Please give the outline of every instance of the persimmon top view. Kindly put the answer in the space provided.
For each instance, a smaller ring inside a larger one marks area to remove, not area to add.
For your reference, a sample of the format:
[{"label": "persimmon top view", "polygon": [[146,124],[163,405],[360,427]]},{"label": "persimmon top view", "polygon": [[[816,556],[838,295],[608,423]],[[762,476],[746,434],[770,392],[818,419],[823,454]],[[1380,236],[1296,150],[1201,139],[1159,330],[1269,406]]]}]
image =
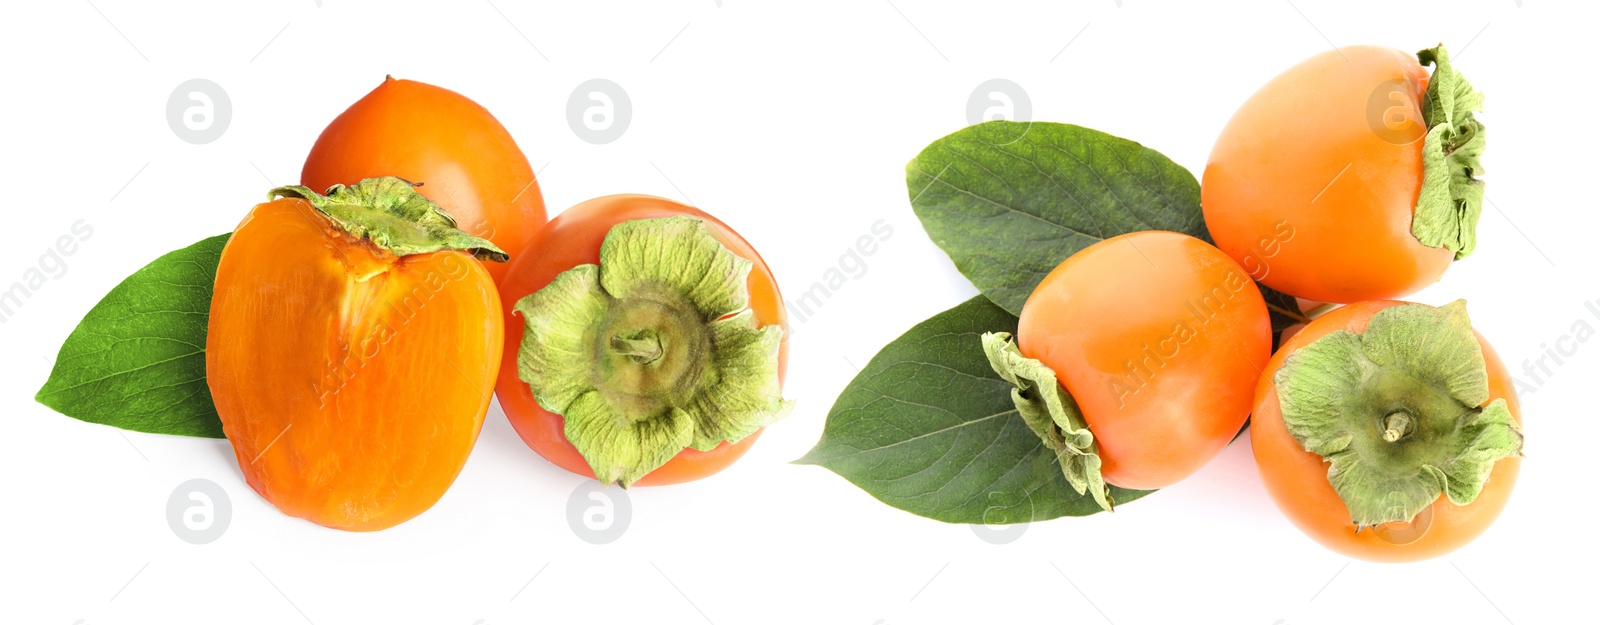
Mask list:
[{"label": "persimmon top view", "polygon": [[721,471],[746,453],[764,426],[788,413],[790,405],[779,396],[787,359],[784,307],[774,276],[755,249],[728,226],[703,211],[665,199],[640,195],[613,195],[583,202],[558,215],[530,244],[539,251],[513,263],[501,288],[506,310],[506,342],[497,393],[503,409],[523,440],[546,459],[570,471],[629,486],[670,484],[693,480]]},{"label": "persimmon top view", "polygon": [[1412,561],[1443,555],[1464,545],[1486,530],[1507,504],[1518,475],[1524,438],[1520,410],[1511,376],[1488,342],[1471,327],[1463,301],[1441,308],[1395,301],[1368,301],[1332,310],[1292,337],[1266,367],[1257,388],[1251,441],[1263,481],[1276,503],[1297,527],[1326,547],[1354,557],[1378,561]]}]

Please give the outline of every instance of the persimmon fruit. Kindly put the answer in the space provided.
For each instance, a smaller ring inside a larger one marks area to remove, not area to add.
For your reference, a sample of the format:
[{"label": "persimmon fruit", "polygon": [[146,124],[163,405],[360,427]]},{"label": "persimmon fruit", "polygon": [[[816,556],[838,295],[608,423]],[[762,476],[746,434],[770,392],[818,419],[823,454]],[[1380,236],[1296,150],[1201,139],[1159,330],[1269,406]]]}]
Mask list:
[{"label": "persimmon fruit", "polygon": [[1351,46],[1315,55],[1272,79],[1240,107],[1217,138],[1202,177],[1201,194],[1205,222],[1217,246],[1260,282],[1285,294],[1324,302],[1343,303],[1405,296],[1436,282],[1453,261],[1473,253],[1484,191],[1479,160],[1485,141],[1484,126],[1473,116],[1484,100],[1451,65],[1443,45],[1414,54],[1377,46]]},{"label": "persimmon fruit", "polygon": [[326,198],[302,186],[274,189],[274,200],[255,206],[237,227],[223,251],[217,271],[206,343],[206,379],[240,468],[251,488],[285,513],[336,529],[381,530],[409,519],[434,505],[457,476],[476,440],[489,403],[504,341],[499,298],[489,275],[474,257],[505,260],[491,242],[458,231],[449,216],[396,177],[334,187]]},{"label": "persimmon fruit", "polygon": [[[305,160],[300,183],[319,192],[335,184],[352,185],[364,179],[395,176],[421,185],[416,189],[456,219],[459,229],[489,240],[514,258],[521,255],[528,240],[546,220],[545,206],[533,168],[510,134],[488,110],[459,93],[425,83],[388,77],[377,87],[335,118],[321,133]],[[506,270],[503,264],[489,262],[486,267],[498,283]]]},{"label": "persimmon fruit", "polygon": [[1520,409],[1511,376],[1489,343],[1471,327],[1462,301],[1442,308],[1397,301],[1367,301],[1340,307],[1319,317],[1283,344],[1265,368],[1256,390],[1251,435],[1254,456],[1268,493],[1291,522],[1315,541],[1340,554],[1372,561],[1401,562],[1437,557],[1461,547],[1485,531],[1508,503],[1518,475],[1523,438]]},{"label": "persimmon fruit", "polygon": [[[727,225],[697,208],[650,195],[613,195],[585,201],[557,215],[528,245],[539,252],[514,260],[500,287],[507,333],[496,396],[517,433],[535,452],[567,471],[625,485],[661,485],[697,480],[725,469],[748,451],[765,424],[785,414],[788,406],[778,395],[787,360],[786,314],[775,277],[755,249]],[[530,335],[530,330],[553,335],[551,328],[576,322],[575,335],[545,362],[535,362],[539,346],[553,349],[554,338]],[[582,432],[561,407],[611,405],[608,414],[595,414]],[[567,287],[576,304],[542,313],[527,308],[532,301],[561,293]],[[558,406],[534,390],[537,384],[574,398]],[[600,382],[582,396],[552,379],[572,376],[574,385]],[[671,420],[677,411],[698,422],[698,436],[689,436],[685,422]],[[584,451],[574,444],[574,436],[610,437],[611,444],[591,441]],[[586,270],[583,280],[599,280],[605,287],[587,285],[579,299],[576,278]],[[696,292],[720,301],[710,308],[699,305]],[[736,342],[745,349],[737,355],[724,354],[733,347]],[[619,458],[616,454],[642,454],[649,457]]]},{"label": "persimmon fruit", "polygon": [[1024,304],[1014,342],[1003,332],[984,336],[984,346],[997,372],[1020,387],[1013,397],[1031,428],[1056,452],[1070,483],[1081,492],[1089,491],[1109,510],[1106,483],[1133,490],[1166,487],[1192,474],[1224,448],[1244,424],[1251,407],[1253,384],[1271,354],[1271,326],[1263,296],[1239,265],[1211,245],[1185,234],[1142,230],[1098,242],[1068,257],[1039,283]]}]

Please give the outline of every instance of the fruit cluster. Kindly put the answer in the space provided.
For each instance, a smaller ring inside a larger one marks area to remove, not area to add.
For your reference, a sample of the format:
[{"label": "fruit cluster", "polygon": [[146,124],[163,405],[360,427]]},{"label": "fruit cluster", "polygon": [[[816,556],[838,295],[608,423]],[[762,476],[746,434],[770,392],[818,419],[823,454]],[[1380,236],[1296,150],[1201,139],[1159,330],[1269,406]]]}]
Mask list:
[{"label": "fruit cluster", "polygon": [[724,469],[748,450],[763,427],[790,412],[780,393],[787,352],[784,312],[775,279],[753,247],[721,221],[693,207],[651,196],[613,195],[582,202],[547,222],[540,189],[528,161],[504,127],[484,108],[453,91],[390,77],[323,129],[305,161],[301,185],[275,189],[231,232],[169,254],[134,274],[97,305],[68,339],[39,401],[75,418],[141,431],[228,437],[247,483],[286,514],[344,530],[379,530],[404,522],[433,506],[456,479],[478,437],[493,394],[526,444],[558,466],[609,484],[664,484],[697,479]]},{"label": "fruit cluster", "polygon": [[[994,121],[967,128],[929,145],[908,167],[908,193],[925,228],[983,295],[916,327],[880,353],[836,402],[823,439],[803,461],[828,466],[888,503],[930,517],[966,523],[1007,523],[1105,511],[1191,475],[1230,443],[1254,415],[1249,435],[1266,490],[1296,526],[1331,549],[1372,560],[1414,560],[1447,553],[1482,533],[1504,506],[1515,480],[1523,443],[1519,409],[1507,370],[1467,318],[1464,301],[1439,308],[1394,300],[1433,284],[1453,262],[1472,253],[1481,205],[1482,97],[1454,70],[1442,45],[1416,54],[1370,46],[1323,53],[1289,69],[1248,99],[1222,131],[1199,184],[1187,171],[1142,145],[1072,125]],[[1013,414],[1026,430],[994,422],[1000,414]],[[1054,474],[1040,472],[1039,456],[1053,458]],[[961,342],[933,348],[930,341],[951,335]]]}]

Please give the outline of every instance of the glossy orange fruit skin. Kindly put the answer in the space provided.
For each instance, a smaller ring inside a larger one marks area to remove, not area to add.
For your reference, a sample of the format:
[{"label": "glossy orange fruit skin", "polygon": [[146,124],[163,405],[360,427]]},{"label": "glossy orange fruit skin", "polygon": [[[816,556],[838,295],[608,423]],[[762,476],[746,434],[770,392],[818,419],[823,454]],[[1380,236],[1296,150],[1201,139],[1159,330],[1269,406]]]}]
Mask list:
[{"label": "glossy orange fruit skin", "polygon": [[345,233],[303,199],[280,199],[256,206],[235,231],[222,254],[210,313],[206,352],[207,382],[242,472],[253,489],[285,513],[333,528],[360,531],[384,529],[414,517],[437,502],[459,473],[482,427],[500,360],[503,338],[498,293],[483,266],[464,252],[445,251],[399,257]]},{"label": "glossy orange fruit skin", "polygon": [[[490,240],[515,259],[524,252],[528,240],[547,219],[541,192],[529,162],[505,128],[483,106],[455,92],[425,83],[389,78],[334,119],[319,136],[302,167],[301,183],[319,193],[336,184],[354,185],[364,179],[393,176],[423,185],[416,189],[455,218],[459,229]],[[498,284],[507,270],[503,263],[484,263]]]},{"label": "glossy orange fruit skin", "polygon": [[1217,139],[1204,172],[1201,191],[1205,220],[1215,243],[1256,278],[1273,289],[1302,298],[1335,303],[1402,297],[1436,282],[1454,259],[1451,250],[1423,246],[1410,231],[1423,173],[1422,150],[1425,131],[1420,106],[1430,75],[1411,53],[1375,46],[1352,46],[1315,55],[1268,82],[1239,108]]},{"label": "glossy orange fruit skin", "polygon": [[[1494,522],[1510,498],[1522,461],[1516,456],[1497,461],[1478,497],[1468,506],[1459,506],[1442,497],[1432,504],[1430,526],[1418,537],[1400,542],[1395,537],[1406,529],[1377,528],[1356,532],[1347,507],[1327,479],[1328,465],[1320,455],[1305,450],[1285,426],[1273,377],[1288,356],[1319,338],[1340,329],[1363,333],[1374,314],[1384,309],[1410,303],[1397,301],[1366,301],[1338,308],[1314,320],[1281,347],[1265,368],[1257,387],[1251,434],[1252,449],[1265,487],[1277,506],[1305,534],[1331,550],[1351,557],[1380,562],[1405,562],[1421,560],[1449,553],[1475,539]],[[1490,399],[1505,398],[1515,419],[1522,424],[1520,407],[1509,371],[1488,342],[1478,333],[1488,372]]]},{"label": "glossy orange fruit skin", "polygon": [[[593,469],[565,437],[563,416],[542,409],[527,384],[518,378],[517,362],[525,321],[511,310],[518,300],[545,287],[559,274],[581,264],[598,264],[601,242],[614,225],[627,221],[685,215],[704,220],[714,238],[733,253],[753,262],[748,281],[750,306],[759,325],[787,327],[786,312],[775,277],[757,251],[730,227],[701,210],[666,199],[643,195],[611,195],[582,202],[554,217],[529,245],[538,252],[513,261],[507,277],[500,286],[505,318],[505,348],[496,392],[504,412],[522,439],[541,456],[572,473],[594,478]],[[696,480],[720,472],[743,456],[760,436],[760,430],[736,443],[725,442],[707,453],[688,448],[634,484],[646,486],[674,484]],[[779,378],[786,374],[788,338],[786,333],[779,353]]]},{"label": "glossy orange fruit skin", "polygon": [[[1134,490],[1166,487],[1192,474],[1224,448],[1242,427],[1250,411],[1254,383],[1270,355],[1271,329],[1267,309],[1257,287],[1232,260],[1211,245],[1185,234],[1145,230],[1102,241],[1074,254],[1044,278],[1024,305],[1016,338],[1020,352],[1049,366],[1078,404],[1098,444],[1103,476],[1111,484]],[[1193,330],[1186,335],[1178,331],[1180,323]]]}]

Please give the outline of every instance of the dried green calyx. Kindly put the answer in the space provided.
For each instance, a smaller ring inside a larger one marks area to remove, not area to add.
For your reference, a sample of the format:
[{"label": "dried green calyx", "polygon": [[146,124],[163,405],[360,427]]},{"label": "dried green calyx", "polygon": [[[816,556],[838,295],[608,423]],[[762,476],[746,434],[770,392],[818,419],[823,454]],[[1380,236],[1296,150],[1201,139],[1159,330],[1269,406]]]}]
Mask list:
[{"label": "dried green calyx", "polygon": [[600,481],[628,486],[687,448],[709,451],[725,441],[736,442],[788,414],[793,404],[782,399],[777,365],[784,330],[776,326],[758,327],[748,303],[747,280],[752,265],[717,242],[699,219],[681,216],[623,222],[611,229],[602,243],[599,265],[581,265],[560,274],[544,288],[519,300],[514,307],[526,321],[518,359],[518,373],[543,408],[564,416],[566,437],[587,461]]},{"label": "dried green calyx", "polygon": [[351,235],[368,240],[398,256],[402,256],[446,250],[468,251],[481,260],[505,262],[510,256],[491,242],[459,230],[455,219],[436,204],[416,191],[414,184],[395,176],[363,179],[354,186],[334,185],[323,195],[303,186],[287,186],[276,188],[269,192],[268,198],[288,197],[304,199]]},{"label": "dried green calyx", "polygon": [[1004,379],[1014,385],[1011,395],[1014,404],[1027,425],[1056,456],[1066,481],[1080,494],[1089,493],[1102,509],[1111,511],[1115,503],[1101,473],[1101,460],[1095,440],[1074,400],[1058,382],[1055,372],[1038,360],[1028,358],[1021,353],[1009,333],[986,333],[981,338],[984,351],[993,369]]},{"label": "dried green calyx", "polygon": [[1471,504],[1485,484],[1496,461],[1521,454],[1524,437],[1504,398],[1491,401],[1485,359],[1461,300],[1439,309],[1415,303],[1390,307],[1375,314],[1362,334],[1339,329],[1292,353],[1274,375],[1284,424],[1305,449],[1321,456],[1329,463],[1328,479],[1345,503],[1357,529],[1392,522],[1410,522],[1443,494],[1457,505]]},{"label": "dried green calyx", "polygon": [[1436,66],[1421,104],[1423,120],[1427,128],[1423,148],[1423,179],[1413,216],[1412,233],[1424,246],[1449,248],[1458,260],[1472,254],[1476,245],[1476,227],[1482,210],[1484,182],[1477,177],[1482,171],[1480,160],[1486,142],[1484,126],[1473,114],[1482,109],[1484,98],[1451,65],[1444,45],[1418,52],[1417,57],[1422,64]]}]

